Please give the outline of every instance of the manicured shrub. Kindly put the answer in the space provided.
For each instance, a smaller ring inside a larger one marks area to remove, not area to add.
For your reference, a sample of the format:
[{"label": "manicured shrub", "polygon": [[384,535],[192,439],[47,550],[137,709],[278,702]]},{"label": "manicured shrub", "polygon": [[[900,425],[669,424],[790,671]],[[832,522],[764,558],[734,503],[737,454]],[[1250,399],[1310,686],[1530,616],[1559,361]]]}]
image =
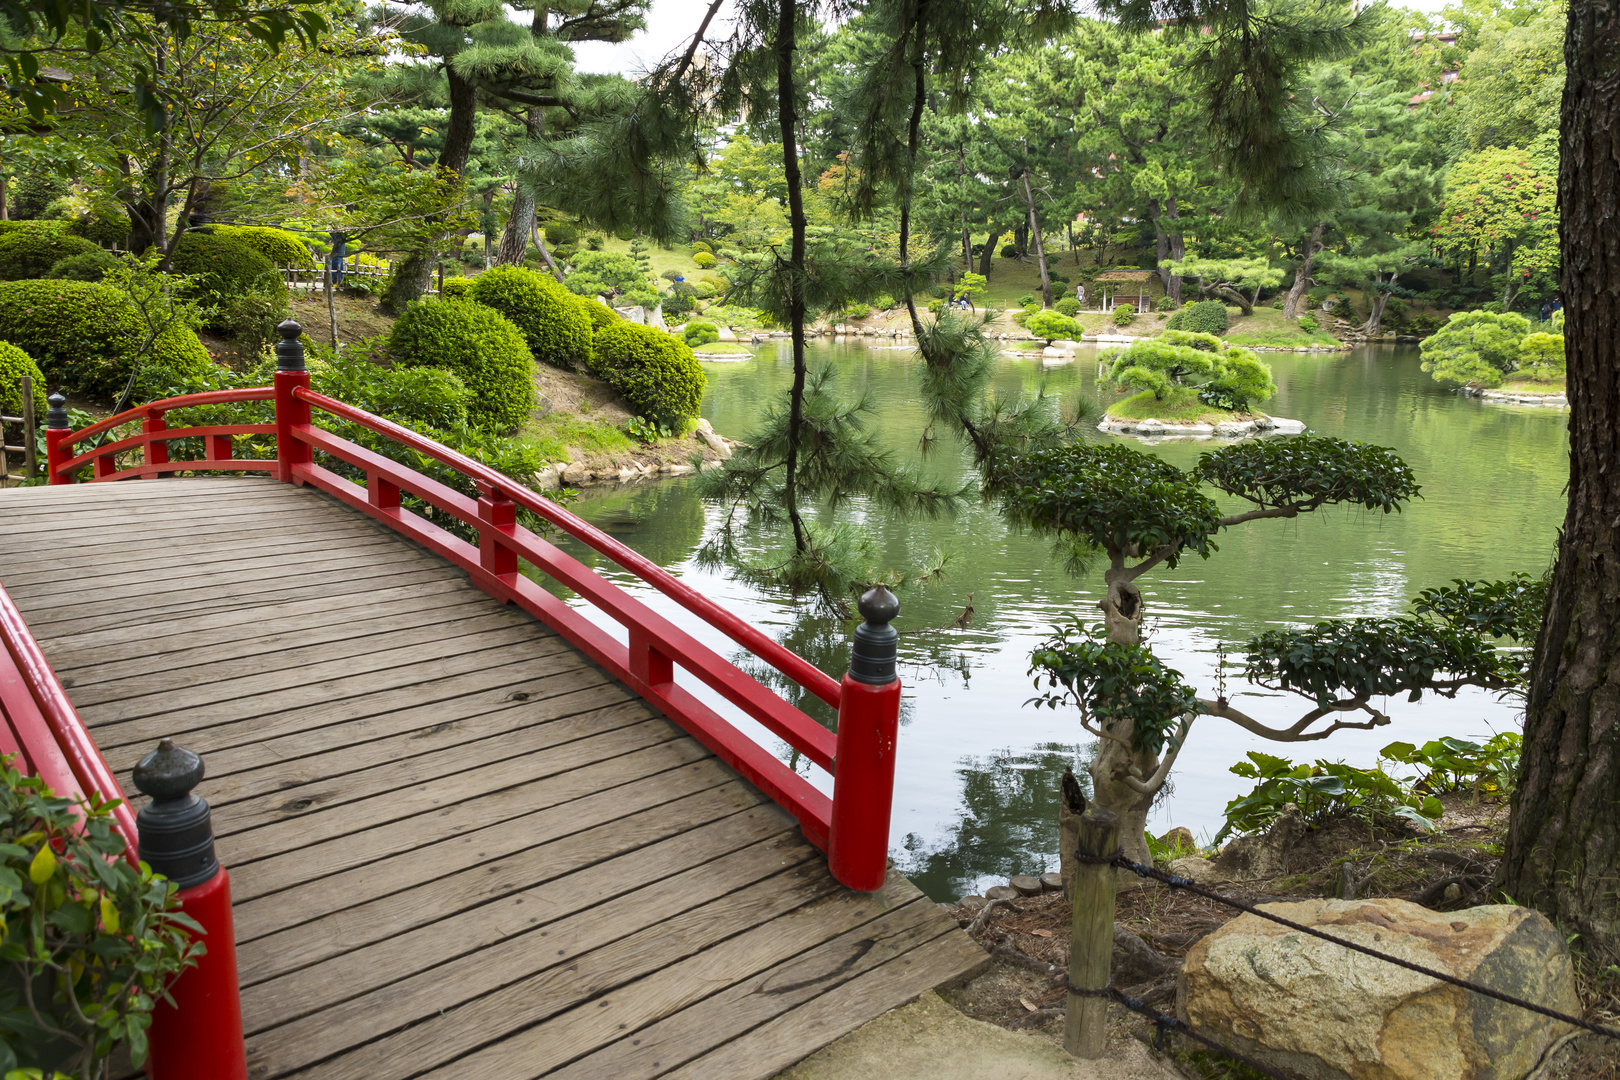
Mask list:
[{"label": "manicured shrub", "polygon": [[534,362],[521,330],[493,309],[474,303],[428,299],[410,305],[394,325],[388,341],[389,352],[398,365],[438,367],[456,373],[473,396],[467,405],[470,421],[502,432],[518,428],[528,417],[535,401]]},{"label": "manicured shrub", "polygon": [[1159,297],[1155,302],[1153,306],[1155,311],[1160,312],[1171,312],[1178,309],[1178,303],[1171,297],[1167,295]]},{"label": "manicured shrub", "polygon": [[544,238],[554,249],[561,246],[576,247],[579,239],[579,231],[577,227],[571,224],[563,222],[555,222],[544,225]]},{"label": "manicured shrub", "polygon": [[635,305],[651,308],[658,306],[659,297],[654,285],[635,259],[622,253],[604,252],[585,252],[575,261],[573,270],[563,282],[564,288],[577,295],[593,298],[602,295],[622,297],[618,305]]},{"label": "manicured shrub", "polygon": [[57,263],[45,274],[45,278],[96,282],[102,280],[108,271],[118,266],[119,258],[110,252],[98,249],[97,251],[68,256]]},{"label": "manicured shrub", "polygon": [[245,245],[269,260],[273,267],[309,267],[315,259],[311,250],[301,241],[296,233],[281,228],[254,226],[222,226],[213,227],[214,234]]},{"label": "manicured shrub", "polygon": [[1308,334],[1314,334],[1319,328],[1318,320],[1313,315],[1303,315],[1297,321],[1300,329]]},{"label": "manicured shrub", "polygon": [[896,300],[891,294],[880,294],[873,300],[874,307],[881,311],[893,310],[896,306]]},{"label": "manicured shrub", "polygon": [[687,323],[683,331],[682,338],[689,347],[697,348],[703,345],[719,341],[718,329],[714,323],[703,320],[692,320]]},{"label": "manicured shrub", "polygon": [[714,298],[717,294],[715,286],[706,280],[700,280],[694,287],[694,293],[697,298],[706,300]]},{"label": "manicured shrub", "polygon": [[69,193],[69,185],[58,177],[44,172],[24,173],[14,181],[8,194],[10,214],[17,219],[37,219],[45,216],[45,211],[49,204]]},{"label": "manicured shrub", "polygon": [[1022,307],[1027,307],[1035,302],[1035,297],[1033,293],[1027,293],[1022,295],[1017,299],[1017,303]]},{"label": "manicured shrub", "polygon": [[191,294],[215,309],[207,324],[210,329],[242,342],[267,342],[274,338],[274,326],[286,317],[288,309],[287,291],[280,273],[269,259],[241,241],[209,232],[191,231],[182,236],[171,262],[173,272],[197,276]]},{"label": "manicured shrub", "polygon": [[454,277],[445,279],[442,287],[441,296],[446,300],[469,298],[472,283],[472,279],[464,277]]},{"label": "manicured shrub", "polygon": [[575,296],[577,306],[590,322],[593,336],[596,331],[623,320],[610,306],[593,297]]},{"label": "manicured shrub", "polygon": [[666,320],[682,318],[697,309],[692,292],[676,292],[662,299],[661,309]]},{"label": "manicured shrub", "polygon": [[21,349],[7,342],[0,342],[0,414],[19,417],[22,413],[21,377],[29,377],[33,380],[32,391],[35,413],[39,423],[43,423],[47,407],[46,394],[46,380],[34,359]]},{"label": "manicured shrub", "polygon": [[112,245],[123,246],[127,244],[129,233],[129,221],[126,216],[114,213],[99,213],[93,211],[79,215],[68,224],[66,232],[87,239],[99,245]]},{"label": "manicured shrub", "polygon": [[525,268],[504,266],[490,269],[473,278],[468,297],[477,303],[492,309],[509,320],[521,331],[535,359],[559,368],[572,369],[590,362],[592,320],[573,295],[549,275]]},{"label": "manicured shrub", "polygon": [[1116,326],[1128,326],[1134,319],[1136,315],[1136,308],[1130,304],[1120,304],[1115,307],[1112,313],[1112,320]]},{"label": "manicured shrub", "polygon": [[694,254],[693,259],[693,263],[702,269],[708,269],[714,266],[717,261],[713,254],[705,251],[700,251]]},{"label": "manicured shrub", "polygon": [[[121,293],[106,285],[68,280],[30,280],[0,284],[0,339],[18,346],[35,359],[48,381],[110,402],[122,391],[145,333],[145,325]],[[156,340],[142,366],[158,366],[199,376],[213,367],[196,334],[183,326],[173,326]]]},{"label": "manicured shrub", "polygon": [[707,379],[687,343],[653,327],[622,321],[597,333],[594,345],[591,369],[623,396],[646,418],[681,431],[698,413]]},{"label": "manicured shrub", "polygon": [[1566,374],[1566,360],[1565,341],[1562,335],[1537,332],[1528,335],[1521,341],[1517,361],[1517,372],[1522,376],[1538,382],[1551,382],[1564,379]]},{"label": "manicured shrub", "polygon": [[24,228],[0,236],[0,280],[11,281],[45,277],[54,265],[67,257],[100,252],[99,246],[83,238],[51,233],[43,230]]},{"label": "manicured shrub", "polygon": [[631,240],[634,234],[632,229],[628,227],[622,227],[616,231],[616,235],[619,240],[627,242]]},{"label": "manicured shrub", "polygon": [[1072,318],[1054,310],[1038,310],[1027,315],[1023,324],[1032,337],[1044,340],[1049,344],[1056,339],[1077,339],[1081,332],[1078,323]]},{"label": "manicured shrub", "polygon": [[1189,305],[1174,313],[1166,323],[1167,329],[1182,330],[1193,333],[1223,334],[1229,329],[1229,318],[1225,307],[1220,301],[1201,301]]},{"label": "manicured shrub", "polygon": [[1071,318],[1078,314],[1081,306],[1079,300],[1073,296],[1067,296],[1055,302],[1054,307],[1058,312]]},{"label": "manicured shrub", "polygon": [[599,234],[593,234],[586,238],[586,245],[589,251],[599,251],[603,249],[605,242],[604,237]]},{"label": "manicured shrub", "polygon": [[1007,244],[1002,246],[999,252],[1000,257],[1005,258],[1015,258],[1018,254],[1017,248],[1012,244]]},{"label": "manicured shrub", "polygon": [[713,248],[708,242],[701,240],[695,240],[690,246],[692,254],[705,253],[713,253]]}]

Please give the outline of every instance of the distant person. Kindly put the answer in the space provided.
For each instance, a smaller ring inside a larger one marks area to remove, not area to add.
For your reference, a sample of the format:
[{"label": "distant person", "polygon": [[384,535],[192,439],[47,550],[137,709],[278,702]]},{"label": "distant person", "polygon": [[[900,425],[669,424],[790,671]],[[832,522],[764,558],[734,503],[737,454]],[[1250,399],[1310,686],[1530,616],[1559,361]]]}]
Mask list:
[{"label": "distant person", "polygon": [[1076,289],[1076,300],[1083,306],[1086,298],[1084,284],[1077,284]]},{"label": "distant person", "polygon": [[1555,294],[1550,305],[1549,318],[1552,313],[1560,311],[1563,305],[1562,303],[1561,294]]},{"label": "distant person", "polygon": [[1540,321],[1545,322],[1549,319],[1551,310],[1548,301],[1543,301],[1540,306],[1539,310],[1540,316]]}]

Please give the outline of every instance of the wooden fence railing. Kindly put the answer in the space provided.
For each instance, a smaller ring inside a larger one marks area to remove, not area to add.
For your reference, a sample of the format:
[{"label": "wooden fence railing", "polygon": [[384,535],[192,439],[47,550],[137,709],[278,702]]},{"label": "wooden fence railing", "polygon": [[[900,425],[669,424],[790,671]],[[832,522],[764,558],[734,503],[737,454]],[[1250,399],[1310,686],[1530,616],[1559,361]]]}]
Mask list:
[{"label": "wooden fence railing", "polygon": [[[653,704],[797,818],[807,839],[827,853],[834,877],[851,888],[874,891],[885,881],[900,690],[894,671],[896,601],[880,588],[861,599],[867,622],[858,629],[850,673],[837,682],[750,624],[606,534],[523,485],[447,447],[373,414],[310,390],[297,322],[282,323],[275,386],[188,395],[154,402],[71,432],[58,396],[46,421],[49,483],[71,484],[86,470],[95,481],[167,476],[179,472],[256,471],[321,490],[467,570],[472,581],[489,594],[524,608]],[[670,598],[743,649],[839,711],[837,735],[674,623],[517,520],[520,508],[577,540]],[[677,667],[833,777],[831,798],[675,680]],[[468,479],[477,499],[313,423],[316,412],[348,422],[441,463]],[[165,415],[183,407],[273,400],[275,423],[168,427]],[[624,642],[520,572],[520,560],[573,591],[624,629]],[[236,457],[235,439],[274,434],[275,458]],[[405,495],[464,525],[473,542],[404,506]],[[171,461],[169,442],[200,438],[202,457]],[[138,420],[140,432],[76,452],[76,446]],[[345,467],[361,484],[334,470]]]}]

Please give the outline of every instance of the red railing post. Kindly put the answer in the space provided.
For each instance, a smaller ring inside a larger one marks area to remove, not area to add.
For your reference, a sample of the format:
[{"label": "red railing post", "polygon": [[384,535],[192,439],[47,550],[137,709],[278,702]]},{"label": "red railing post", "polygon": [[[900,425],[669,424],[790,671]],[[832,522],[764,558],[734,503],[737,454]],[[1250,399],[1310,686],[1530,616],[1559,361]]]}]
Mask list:
[{"label": "red railing post", "polygon": [[309,386],[309,374],[305,367],[304,348],[300,340],[301,326],[290,318],[277,326],[281,339],[276,346],[277,368],[274,379],[277,438],[277,478],[283,482],[292,482],[294,465],[311,463],[312,447],[292,435],[294,427],[309,425],[311,419],[310,405],[294,397],[295,388]]},{"label": "red railing post", "polygon": [[858,606],[865,622],[856,629],[850,669],[842,680],[834,771],[834,789],[828,848],[829,867],[834,877],[848,888],[865,892],[877,891],[885,882],[902,683],[896,675],[897,633],[889,624],[899,614],[899,602],[890,591],[879,585],[861,596]]},{"label": "red railing post", "polygon": [[140,859],[177,884],[181,909],[202,927],[206,951],[196,966],[183,972],[169,990],[175,1004],[157,1003],[149,1033],[148,1076],[153,1080],[246,1080],[247,1072],[228,874],[216,859],[208,803],[191,793],[205,772],[200,758],[165,739],[135,767],[133,781],[152,801],[137,813]]},{"label": "red railing post", "polygon": [[481,567],[495,577],[517,573],[517,556],[515,551],[499,542],[498,536],[503,529],[510,534],[516,523],[516,505],[492,484],[479,481],[476,488],[479,492],[478,509],[478,529]]},{"label": "red railing post", "polygon": [[49,485],[70,484],[74,482],[73,475],[59,473],[58,468],[73,456],[71,446],[64,446],[63,441],[71,432],[63,395],[58,392],[47,397],[49,406],[46,423],[47,481]]},{"label": "red railing post", "polygon": [[[154,439],[146,443],[144,450],[144,463],[148,465],[169,463],[169,447],[167,441],[160,439]],[[167,429],[164,410],[152,409],[147,412],[143,420],[143,434],[152,435],[163,432]],[[154,478],[161,478],[167,474],[152,474]]]}]

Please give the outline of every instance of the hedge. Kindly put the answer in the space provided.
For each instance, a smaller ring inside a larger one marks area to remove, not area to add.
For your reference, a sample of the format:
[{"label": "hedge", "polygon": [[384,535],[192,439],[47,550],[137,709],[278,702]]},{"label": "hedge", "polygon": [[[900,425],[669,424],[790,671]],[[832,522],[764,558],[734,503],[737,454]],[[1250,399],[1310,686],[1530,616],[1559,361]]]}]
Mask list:
[{"label": "hedge", "polygon": [[574,296],[580,309],[591,322],[593,337],[595,332],[602,328],[623,320],[612,308],[593,297]]},{"label": "hedge", "polygon": [[[33,357],[49,381],[109,402],[121,393],[131,371],[135,351],[144,338],[144,323],[121,293],[106,285],[68,280],[27,280],[0,284],[0,340],[9,341]],[[195,332],[177,325],[161,335],[143,362],[187,374],[204,374],[213,367]]]},{"label": "hedge", "polygon": [[214,234],[245,245],[269,260],[273,267],[291,267],[306,268],[312,265],[314,258],[311,249],[302,242],[296,233],[281,228],[257,226],[221,226],[212,227]]},{"label": "hedge", "polygon": [[207,326],[232,338],[272,340],[274,326],[288,314],[287,291],[281,275],[269,259],[242,241],[214,233],[191,231],[182,236],[170,263],[174,272],[198,277],[192,293],[216,308]]},{"label": "hedge", "polygon": [[119,265],[119,258],[109,251],[98,250],[66,257],[54,265],[44,276],[51,279],[59,279],[98,282],[104,278],[106,273]]},{"label": "hedge", "polygon": [[57,234],[38,229],[25,229],[8,232],[0,238],[0,281],[14,281],[44,277],[55,264],[68,257],[101,252],[101,248],[91,241],[78,237]]},{"label": "hedge", "polygon": [[596,334],[591,369],[631,403],[646,418],[680,431],[697,416],[707,379],[692,351],[684,342],[656,328],[622,320]]},{"label": "hedge", "polygon": [[7,342],[0,342],[0,414],[11,416],[22,416],[23,397],[21,391],[21,377],[33,378],[32,395],[37,423],[43,426],[47,409],[46,381],[36,361],[21,349]]},{"label": "hedge", "polygon": [[1222,302],[1210,300],[1197,302],[1183,308],[1171,315],[1165,324],[1167,329],[1182,330],[1194,333],[1223,334],[1229,329],[1229,316]]},{"label": "hedge", "polygon": [[388,340],[389,353],[398,365],[438,367],[457,373],[472,395],[467,407],[471,422],[502,432],[518,429],[528,418],[535,402],[535,362],[520,330],[498,312],[478,304],[459,301],[428,299],[413,303],[395,323]]},{"label": "hedge", "polygon": [[442,298],[446,300],[459,299],[465,299],[469,295],[472,283],[472,279],[464,277],[445,278],[441,291]]},{"label": "hedge", "polygon": [[490,269],[476,276],[468,293],[470,299],[502,315],[520,330],[534,358],[555,367],[571,369],[588,364],[591,355],[592,321],[573,295],[548,275],[522,267],[504,266]]},{"label": "hedge", "polygon": [[682,338],[688,346],[694,348],[719,341],[718,329],[714,323],[704,320],[692,320],[685,325]]}]

